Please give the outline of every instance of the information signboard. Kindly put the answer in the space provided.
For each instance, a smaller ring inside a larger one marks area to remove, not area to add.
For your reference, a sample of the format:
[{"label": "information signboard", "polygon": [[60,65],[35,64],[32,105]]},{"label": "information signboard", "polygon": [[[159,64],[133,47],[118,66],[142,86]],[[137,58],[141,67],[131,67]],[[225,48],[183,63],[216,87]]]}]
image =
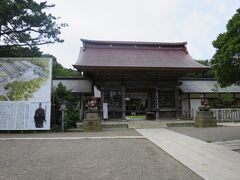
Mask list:
[{"label": "information signboard", "polygon": [[46,130],[50,129],[51,96],[52,62],[52,58],[0,58],[0,130]]},{"label": "information signboard", "polygon": [[108,103],[103,103],[103,119],[108,119]]}]

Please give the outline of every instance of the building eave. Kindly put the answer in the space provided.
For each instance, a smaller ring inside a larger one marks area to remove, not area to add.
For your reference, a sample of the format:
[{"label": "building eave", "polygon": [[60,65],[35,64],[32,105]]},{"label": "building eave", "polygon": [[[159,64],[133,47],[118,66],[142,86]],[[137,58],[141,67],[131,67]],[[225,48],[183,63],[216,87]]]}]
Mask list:
[{"label": "building eave", "polygon": [[113,66],[88,66],[78,65],[74,64],[73,67],[80,71],[90,71],[94,70],[99,71],[109,71],[113,70],[120,71],[133,71],[131,70],[140,71],[159,71],[166,72],[164,71],[169,71],[186,72],[205,72],[209,70],[211,68],[207,67],[200,67],[202,68],[196,67],[198,68],[194,67],[133,67],[117,66],[119,67]]}]

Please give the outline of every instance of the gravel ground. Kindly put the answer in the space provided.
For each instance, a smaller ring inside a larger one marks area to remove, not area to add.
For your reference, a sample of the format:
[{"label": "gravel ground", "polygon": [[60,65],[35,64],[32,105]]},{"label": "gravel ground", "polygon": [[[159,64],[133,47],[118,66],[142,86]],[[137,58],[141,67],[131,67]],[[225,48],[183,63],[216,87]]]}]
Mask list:
[{"label": "gravel ground", "polygon": [[140,135],[137,131],[133,130],[129,130],[128,129],[124,130],[113,130],[109,131],[109,130],[97,132],[69,132],[59,133],[45,132],[27,133],[8,133],[10,134],[4,133],[0,133],[0,138],[9,138],[22,137],[20,138],[27,137],[65,137],[91,137],[96,136],[100,137],[113,136],[140,136]]},{"label": "gravel ground", "polygon": [[36,180],[49,180],[55,179],[59,180],[63,179],[74,180],[72,179],[80,180],[112,180],[116,179],[127,180],[163,180],[167,179],[176,180],[180,179],[185,180],[197,180],[201,178],[149,141],[145,139],[101,139],[97,140],[93,139],[75,140],[12,140],[0,141],[0,179],[5,180],[9,179],[14,180]]},{"label": "gravel ground", "polygon": [[204,128],[186,127],[172,127],[167,129],[189,136],[205,141],[213,142],[216,141],[222,141],[235,140],[240,139],[240,127],[224,127],[208,128]]}]

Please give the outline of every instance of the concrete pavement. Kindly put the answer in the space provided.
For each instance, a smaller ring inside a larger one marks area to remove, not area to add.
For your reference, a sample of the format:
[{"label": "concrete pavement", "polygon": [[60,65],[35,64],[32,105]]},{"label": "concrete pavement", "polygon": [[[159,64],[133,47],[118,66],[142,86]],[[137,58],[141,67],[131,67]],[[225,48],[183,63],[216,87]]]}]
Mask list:
[{"label": "concrete pavement", "polygon": [[[67,139],[52,140],[47,137],[44,139],[20,140],[16,139],[0,141],[0,180],[67,180],[151,180],[201,180],[202,178],[197,175],[186,167],[146,139],[73,139],[75,140]],[[95,137],[99,133],[89,133]]]},{"label": "concrete pavement", "polygon": [[232,140],[228,141],[217,141],[212,143],[222,145],[228,148],[233,151],[240,152],[240,140]]},{"label": "concrete pavement", "polygon": [[240,127],[240,122],[225,122],[221,123],[216,123],[219,125],[229,127]]},{"label": "concrete pavement", "polygon": [[172,127],[170,128],[166,128],[168,129],[182,134],[205,141],[210,142],[220,141],[239,140],[240,138],[240,127],[219,127],[205,128],[187,127]]},{"label": "concrete pavement", "polygon": [[29,132],[21,133],[0,133],[0,138],[25,138],[23,137],[30,138],[28,137],[32,138],[36,137],[37,138],[44,137],[42,138],[55,137],[53,138],[60,137],[103,137],[122,136],[137,136],[141,135],[134,130],[123,129],[125,130],[118,130],[110,131],[108,130],[96,132],[56,132],[45,132],[27,133]]},{"label": "concrete pavement", "polygon": [[137,129],[137,131],[166,152],[192,170],[200,176],[205,179],[209,179],[214,180],[216,179],[221,180],[228,180],[233,179],[240,180],[240,173],[239,169],[240,165],[240,154],[229,149],[223,146],[205,142],[191,137],[168,130],[166,129],[160,128],[158,129]]},{"label": "concrete pavement", "polygon": [[0,141],[15,140],[76,140],[93,139],[145,139],[145,137],[141,136],[101,136],[103,137],[95,136],[96,137],[92,136],[87,136],[83,137],[18,137],[4,138],[0,138]]}]

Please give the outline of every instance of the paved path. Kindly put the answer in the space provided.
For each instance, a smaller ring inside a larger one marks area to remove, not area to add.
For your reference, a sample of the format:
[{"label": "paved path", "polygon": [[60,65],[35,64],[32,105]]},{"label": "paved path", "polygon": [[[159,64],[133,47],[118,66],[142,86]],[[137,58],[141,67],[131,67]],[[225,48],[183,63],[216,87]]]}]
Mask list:
[{"label": "paved path", "polygon": [[240,127],[240,122],[225,122],[221,123],[217,123],[218,125],[230,127]]},{"label": "paved path", "polygon": [[205,128],[187,127],[173,127],[169,128],[166,129],[173,131],[198,139],[209,142],[221,141],[238,140],[240,139],[240,127],[219,127]]},{"label": "paved path", "polygon": [[207,179],[216,180],[214,179],[222,180],[226,180],[233,179],[240,180],[240,169],[239,171],[240,163],[240,153],[234,152],[223,146],[205,142],[185,135],[181,134],[165,129],[138,129],[137,131],[166,152],[189,168],[202,177],[202,178]]},{"label": "paved path", "polygon": [[38,131],[35,133],[31,133],[27,132],[23,133],[0,133],[0,138],[22,138],[26,137],[27,138],[32,137],[30,138],[37,137],[37,138],[41,137],[45,138],[50,137],[88,137],[100,137],[125,136],[139,136],[139,133],[134,130],[116,130],[112,131],[104,130],[106,131],[92,132],[55,132],[57,133],[51,132],[42,132]]},{"label": "paved path", "polygon": [[[146,139],[109,139],[91,139],[73,140],[69,139],[51,140],[46,139],[42,140],[10,140],[0,141],[0,180],[160,180],[203,180],[199,176]],[[97,132],[94,137],[98,134]]]},{"label": "paved path", "polygon": [[145,137],[141,136],[108,136],[96,137],[98,136],[94,137],[89,137],[85,136],[87,137],[21,137],[17,138],[19,137],[4,138],[0,138],[0,141],[15,140],[75,140],[92,139],[145,139]]},{"label": "paved path", "polygon": [[231,150],[235,151],[240,152],[240,140],[232,140],[228,141],[217,141],[213,143],[215,144],[222,145],[230,149]]}]

